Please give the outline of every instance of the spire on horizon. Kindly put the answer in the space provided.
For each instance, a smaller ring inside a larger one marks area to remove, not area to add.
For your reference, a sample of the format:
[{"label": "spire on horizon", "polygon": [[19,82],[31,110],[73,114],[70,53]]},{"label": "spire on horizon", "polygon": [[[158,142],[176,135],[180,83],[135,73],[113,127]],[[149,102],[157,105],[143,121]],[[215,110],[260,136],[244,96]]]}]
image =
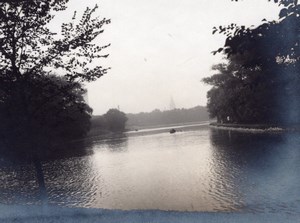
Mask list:
[{"label": "spire on horizon", "polygon": [[172,110],[176,109],[176,106],[173,98],[171,95],[170,104],[170,110]]}]

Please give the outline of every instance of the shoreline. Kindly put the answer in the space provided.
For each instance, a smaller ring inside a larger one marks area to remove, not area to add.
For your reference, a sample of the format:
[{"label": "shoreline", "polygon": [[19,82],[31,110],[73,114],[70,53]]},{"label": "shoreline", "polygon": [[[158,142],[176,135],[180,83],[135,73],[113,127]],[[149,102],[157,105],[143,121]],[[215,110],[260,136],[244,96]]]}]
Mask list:
[{"label": "shoreline", "polygon": [[76,207],[72,208],[55,206],[49,205],[50,206],[27,205],[26,206],[20,205],[4,205],[0,204],[0,210],[1,214],[0,218],[0,222],[62,222],[66,223],[71,222],[93,222],[110,223],[114,222],[133,223],[153,222],[160,223],[175,223],[183,222],[187,223],[206,222],[225,222],[243,222],[247,223],[254,222],[272,222],[276,223],[283,222],[297,222],[299,219],[299,213],[290,214],[286,213],[271,213],[231,212],[197,212],[150,210],[116,210],[87,208],[80,208]]},{"label": "shoreline", "polygon": [[281,132],[300,131],[300,126],[298,125],[293,125],[287,126],[289,125],[284,125],[266,124],[247,124],[227,123],[221,123],[213,122],[209,124],[210,127],[218,129],[231,130],[241,131],[256,132]]}]

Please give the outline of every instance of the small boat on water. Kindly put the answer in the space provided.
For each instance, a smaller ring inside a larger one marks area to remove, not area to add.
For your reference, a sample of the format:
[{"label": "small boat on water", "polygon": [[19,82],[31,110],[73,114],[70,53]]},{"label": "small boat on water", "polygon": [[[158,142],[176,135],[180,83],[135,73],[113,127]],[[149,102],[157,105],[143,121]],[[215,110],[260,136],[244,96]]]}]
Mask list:
[{"label": "small boat on water", "polygon": [[170,133],[171,134],[176,133],[176,130],[174,128],[169,131]]}]

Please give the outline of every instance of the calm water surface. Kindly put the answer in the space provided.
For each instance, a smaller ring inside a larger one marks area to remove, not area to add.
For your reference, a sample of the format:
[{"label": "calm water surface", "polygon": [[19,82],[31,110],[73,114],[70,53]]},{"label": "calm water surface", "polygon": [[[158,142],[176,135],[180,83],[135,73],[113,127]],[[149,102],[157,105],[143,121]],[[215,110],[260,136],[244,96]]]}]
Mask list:
[{"label": "calm water surface", "polygon": [[[227,211],[250,212],[273,212],[300,213],[300,133],[279,133],[241,132],[212,129],[206,124],[197,126],[175,127],[181,131],[172,134],[168,133],[169,128],[162,128],[132,132],[103,139],[94,138],[86,141],[85,146],[89,153],[85,155],[63,157],[43,163],[50,202],[57,205],[115,209],[152,209],[190,211]],[[0,170],[0,202],[6,204],[29,204],[38,202],[38,192],[34,169],[31,165],[21,165],[14,167],[1,165]]]}]

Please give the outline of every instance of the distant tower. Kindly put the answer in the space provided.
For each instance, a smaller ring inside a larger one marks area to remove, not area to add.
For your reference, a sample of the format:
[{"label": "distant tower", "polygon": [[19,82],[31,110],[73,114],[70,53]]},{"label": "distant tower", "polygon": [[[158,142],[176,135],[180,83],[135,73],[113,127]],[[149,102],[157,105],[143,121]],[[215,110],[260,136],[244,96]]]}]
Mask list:
[{"label": "distant tower", "polygon": [[170,110],[174,110],[176,108],[175,103],[173,99],[173,97],[171,97],[170,104]]}]

